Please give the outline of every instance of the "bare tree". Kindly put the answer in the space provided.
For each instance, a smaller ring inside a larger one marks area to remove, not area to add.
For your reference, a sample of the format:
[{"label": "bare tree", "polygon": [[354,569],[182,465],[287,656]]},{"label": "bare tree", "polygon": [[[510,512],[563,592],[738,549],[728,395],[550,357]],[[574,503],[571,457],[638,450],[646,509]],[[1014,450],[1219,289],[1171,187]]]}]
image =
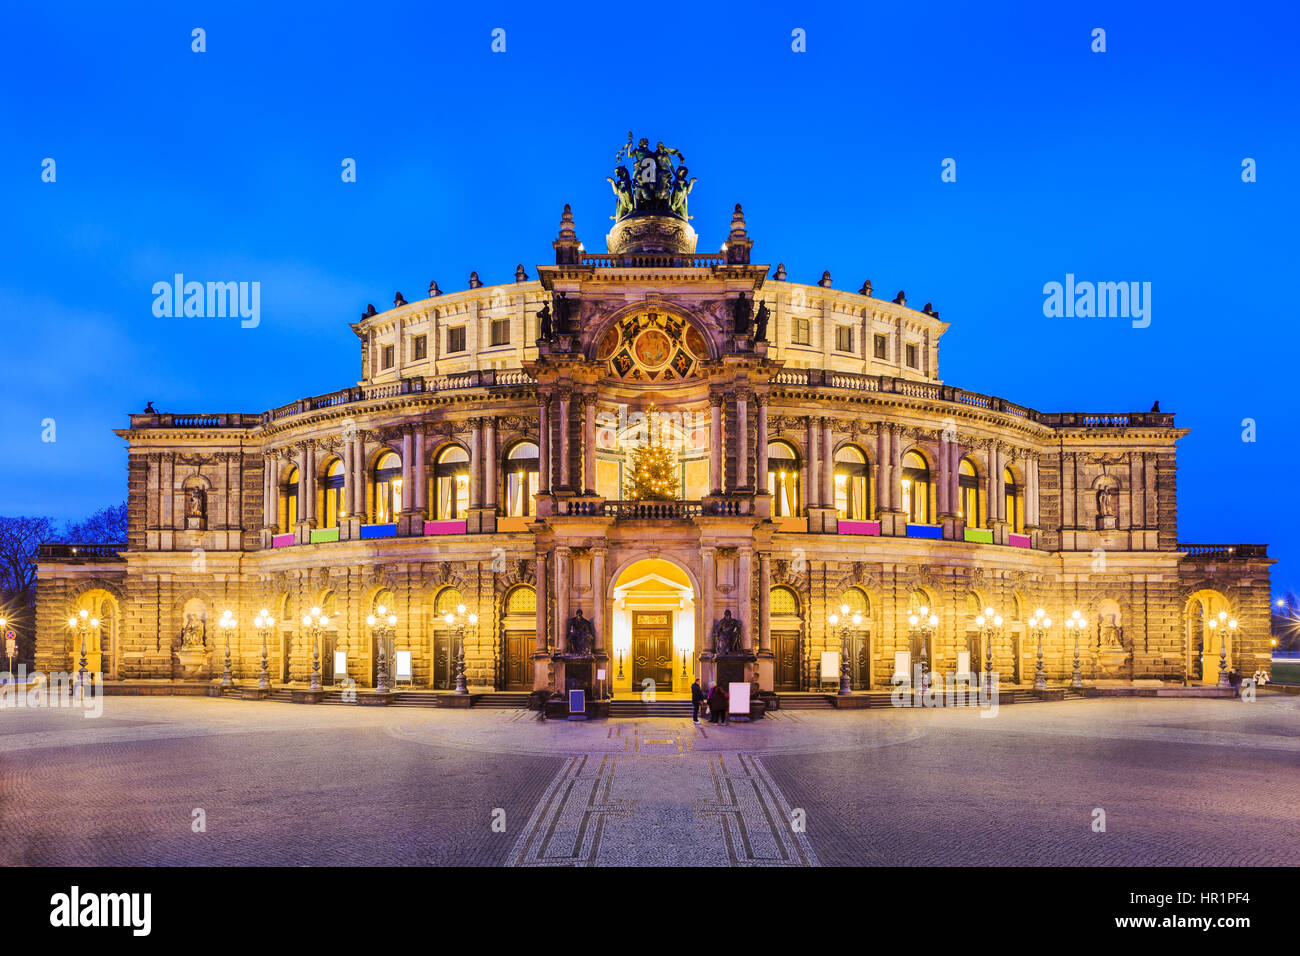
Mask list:
[{"label": "bare tree", "polygon": [[68,522],[61,536],[62,540],[69,543],[102,544],[124,544],[127,539],[127,503],[123,502],[118,505],[102,509],[81,522]]},{"label": "bare tree", "polygon": [[31,664],[34,654],[34,633],[37,561],[40,544],[55,540],[57,536],[56,524],[48,517],[0,517],[0,605],[17,636],[17,659]]}]

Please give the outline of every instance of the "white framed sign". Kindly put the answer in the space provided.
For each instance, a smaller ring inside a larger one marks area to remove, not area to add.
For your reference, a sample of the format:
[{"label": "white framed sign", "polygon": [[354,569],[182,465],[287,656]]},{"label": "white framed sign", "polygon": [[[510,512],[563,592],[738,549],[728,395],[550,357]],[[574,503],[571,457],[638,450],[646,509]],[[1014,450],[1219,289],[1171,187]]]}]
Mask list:
[{"label": "white framed sign", "polygon": [[337,682],[347,677],[347,656],[346,651],[335,650],[334,655],[334,678]]},{"label": "white framed sign", "polygon": [[821,655],[820,678],[821,682],[834,682],[840,679],[840,651],[823,651]]},{"label": "white framed sign", "polygon": [[910,651],[895,651],[895,661],[893,679],[893,683],[898,683],[901,677],[901,682],[905,684],[910,684],[911,680],[911,658]]},{"label": "white framed sign", "polygon": [[747,682],[730,682],[729,687],[729,702],[728,713],[737,715],[748,716],[750,711],[750,695],[751,685]]},{"label": "white framed sign", "polygon": [[956,675],[957,679],[970,681],[970,652],[967,650],[957,652],[957,660]]},{"label": "white framed sign", "polygon": [[394,682],[405,681],[409,683],[412,681],[412,651],[400,651],[395,652],[394,671]]}]

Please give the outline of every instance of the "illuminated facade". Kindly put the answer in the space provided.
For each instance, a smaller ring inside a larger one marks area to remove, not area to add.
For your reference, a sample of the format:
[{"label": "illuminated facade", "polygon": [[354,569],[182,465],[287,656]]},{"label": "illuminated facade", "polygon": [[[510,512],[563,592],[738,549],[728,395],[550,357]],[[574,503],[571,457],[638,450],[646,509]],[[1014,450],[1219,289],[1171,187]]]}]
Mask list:
[{"label": "illuminated facade", "polygon": [[[128,476],[130,529],[125,548],[46,547],[40,561],[37,668],[75,671],[81,654],[68,615],[85,606],[103,622],[89,643],[89,665],[111,679],[216,679],[226,648],[216,620],[231,609],[233,677],[254,683],[262,662],[256,613],[269,610],[268,669],[272,683],[308,681],[318,649],[323,684],[375,685],[381,645],[390,668],[411,663],[398,688],[453,689],[461,634],[445,617],[463,605],[479,619],[464,632],[464,677],[470,692],[553,690],[574,678],[568,623],[580,609],[595,629],[589,660],[624,694],[653,679],[661,692],[718,676],[713,623],[730,611],[741,637],[731,656],[765,691],[787,692],[819,688],[823,652],[845,650],[854,689],[881,688],[921,659],[940,673],[993,667],[1004,681],[1033,681],[1038,640],[1030,619],[1039,607],[1054,620],[1042,638],[1048,680],[1071,679],[1075,631],[1061,625],[1079,610],[1083,677],[1218,680],[1220,612],[1237,621],[1224,657],[1247,675],[1268,662],[1268,559],[1263,545],[1183,545],[1176,538],[1176,442],[1183,434],[1169,412],[1046,413],[942,382],[938,348],[947,323],[897,297],[789,281],[783,268],[753,263],[747,225],[738,205],[721,253],[697,254],[692,227],[674,211],[621,209],[604,254],[586,253],[566,206],[551,262],[502,285],[480,285],[368,312],[352,328],[360,343],[360,383],[259,413],[130,415]],[[634,500],[628,493],[632,454],[652,436],[676,461],[677,497]],[[387,637],[366,623],[380,604],[398,620]],[[329,622],[315,638],[301,621],[315,607]],[[923,605],[938,621],[928,634],[909,621]]]}]

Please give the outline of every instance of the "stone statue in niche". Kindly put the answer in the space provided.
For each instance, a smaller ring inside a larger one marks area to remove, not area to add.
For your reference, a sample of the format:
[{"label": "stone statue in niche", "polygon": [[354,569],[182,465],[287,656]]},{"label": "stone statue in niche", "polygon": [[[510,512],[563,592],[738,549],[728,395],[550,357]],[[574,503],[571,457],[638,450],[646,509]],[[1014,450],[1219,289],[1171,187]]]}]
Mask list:
[{"label": "stone statue in niche", "polygon": [[551,309],[549,303],[544,303],[542,307],[537,314],[539,325],[538,341],[551,341],[554,333],[553,329]]},{"label": "stone statue in niche", "polygon": [[752,308],[752,302],[741,291],[733,306],[734,330],[737,335],[743,335],[750,331]]},{"label": "stone statue in niche", "polygon": [[566,632],[567,642],[566,653],[571,656],[587,656],[591,654],[594,648],[595,636],[592,622],[585,618],[581,609],[577,609],[574,617],[569,619]]},{"label": "stone statue in niche", "polygon": [[201,648],[206,646],[205,631],[205,623],[198,615],[191,613],[186,616],[186,621],[181,631],[181,648]]},{"label": "stone statue in niche", "polygon": [[765,342],[767,327],[770,317],[769,311],[765,302],[760,302],[754,325],[754,330],[753,339],[757,342]]},{"label": "stone statue in niche", "polygon": [[742,649],[741,643],[742,638],[740,622],[731,615],[730,609],[724,611],[724,616],[713,624],[712,636],[716,655],[726,655],[736,653]]},{"label": "stone statue in niche", "polygon": [[1100,647],[1105,648],[1124,648],[1122,627],[1116,624],[1114,615],[1107,615],[1100,628]]},{"label": "stone statue in niche", "polygon": [[188,490],[185,524],[186,530],[204,530],[206,526],[206,491],[201,487],[193,487]]},{"label": "stone statue in niche", "polygon": [[1096,492],[1097,514],[1097,527],[1101,530],[1114,530],[1117,526],[1118,490],[1110,483],[1114,479],[1110,479],[1101,483]]}]

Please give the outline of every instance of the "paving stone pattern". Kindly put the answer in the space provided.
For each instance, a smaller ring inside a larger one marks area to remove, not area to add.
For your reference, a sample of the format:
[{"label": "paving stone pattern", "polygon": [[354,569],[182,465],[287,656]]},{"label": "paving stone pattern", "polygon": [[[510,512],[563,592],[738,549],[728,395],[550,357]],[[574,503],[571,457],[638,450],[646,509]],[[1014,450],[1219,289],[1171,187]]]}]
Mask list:
[{"label": "paving stone pattern", "polygon": [[[673,718],[544,723],[528,712],[344,708],[190,698],[108,698],[102,718],[86,719],[80,711],[0,709],[0,864],[551,865],[668,865],[801,866],[856,864],[1300,865],[1300,841],[1294,840],[1294,798],[1300,782],[1300,698],[1264,696],[1254,703],[1210,700],[1095,700],[1008,706],[989,719],[973,709],[780,712],[765,720],[722,727]],[[194,808],[206,811],[206,833],[192,830]],[[1093,832],[1094,807],[1106,812],[1106,833]]]}]

